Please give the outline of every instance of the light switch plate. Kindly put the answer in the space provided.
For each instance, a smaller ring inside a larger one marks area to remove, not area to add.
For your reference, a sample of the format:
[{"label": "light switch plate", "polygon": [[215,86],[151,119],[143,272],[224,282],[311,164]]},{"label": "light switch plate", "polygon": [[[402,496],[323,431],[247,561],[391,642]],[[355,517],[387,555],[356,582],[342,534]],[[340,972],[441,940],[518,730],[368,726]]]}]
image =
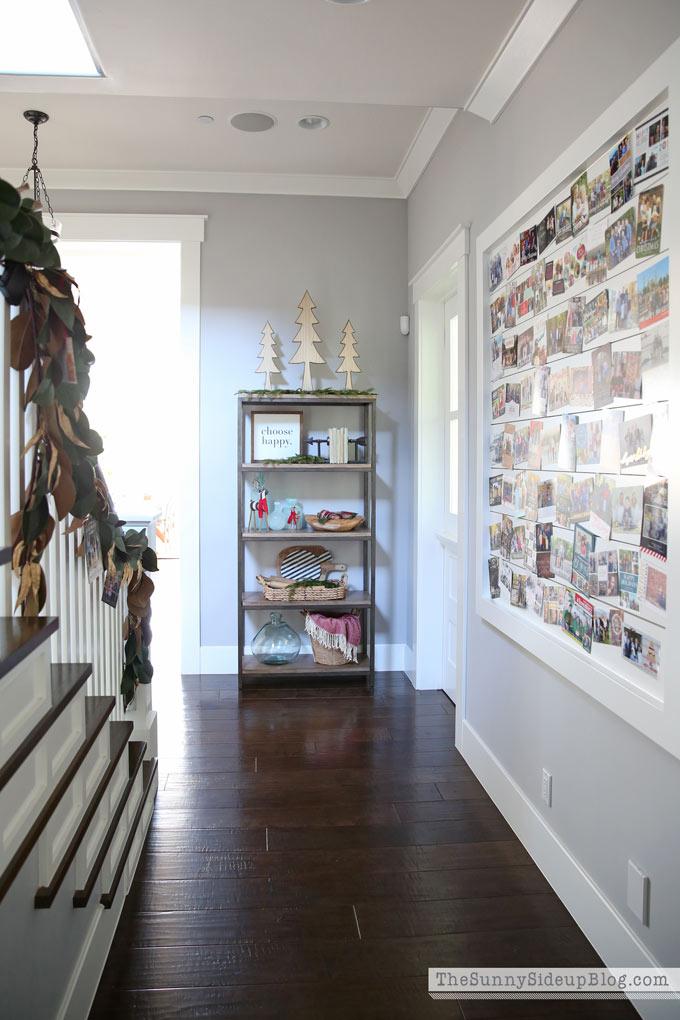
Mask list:
[{"label": "light switch plate", "polygon": [[542,799],[549,808],[552,804],[552,774],[545,769],[542,769]]},{"label": "light switch plate", "polygon": [[645,925],[649,926],[649,894],[650,880],[634,862],[629,859],[628,864],[627,899],[628,906],[635,916]]}]

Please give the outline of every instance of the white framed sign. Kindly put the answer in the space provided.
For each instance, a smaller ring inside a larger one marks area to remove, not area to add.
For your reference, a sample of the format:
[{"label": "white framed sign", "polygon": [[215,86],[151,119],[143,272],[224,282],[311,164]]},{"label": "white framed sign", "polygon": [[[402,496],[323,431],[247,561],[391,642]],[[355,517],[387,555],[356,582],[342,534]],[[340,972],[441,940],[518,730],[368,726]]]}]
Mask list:
[{"label": "white framed sign", "polygon": [[252,462],[260,462],[284,459],[301,454],[302,428],[302,412],[268,410],[260,412],[255,410],[252,414],[252,435],[251,456]]}]

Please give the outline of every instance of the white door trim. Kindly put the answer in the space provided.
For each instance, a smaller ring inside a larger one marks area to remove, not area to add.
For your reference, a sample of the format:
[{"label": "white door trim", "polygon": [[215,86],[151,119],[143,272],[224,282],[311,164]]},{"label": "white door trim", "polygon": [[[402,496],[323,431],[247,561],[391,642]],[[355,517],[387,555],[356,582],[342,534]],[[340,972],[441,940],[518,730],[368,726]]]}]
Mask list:
[{"label": "white door trim", "polygon": [[199,404],[200,392],[200,258],[206,217],[189,215],[81,214],[61,213],[62,240],[69,241],[179,242],[181,246],[180,336],[183,392],[183,429],[180,530],[180,584],[185,596],[182,605],[182,633],[181,672],[197,674],[200,670],[200,563],[199,508],[200,478],[199,472],[200,444]]},{"label": "white door trim", "polygon": [[[446,328],[444,307],[454,288],[458,290],[459,346],[468,372],[468,275],[469,227],[461,224],[412,279],[414,335],[413,368],[414,390],[412,411],[414,440],[414,534],[413,567],[414,590],[412,646],[409,650],[406,672],[417,689],[441,689],[443,681],[444,614],[442,605],[444,551],[443,544],[445,499],[443,465],[446,386],[441,385]],[[459,438],[459,511],[457,545],[459,561],[458,584],[458,650],[456,672],[456,744],[460,745],[465,709],[465,689],[466,669],[465,645],[467,626],[466,598],[468,565],[467,532],[467,491],[468,461],[467,452],[468,408],[461,403]],[[462,393],[466,388],[466,373],[459,371],[459,383]],[[432,596],[436,591],[440,605]]]}]

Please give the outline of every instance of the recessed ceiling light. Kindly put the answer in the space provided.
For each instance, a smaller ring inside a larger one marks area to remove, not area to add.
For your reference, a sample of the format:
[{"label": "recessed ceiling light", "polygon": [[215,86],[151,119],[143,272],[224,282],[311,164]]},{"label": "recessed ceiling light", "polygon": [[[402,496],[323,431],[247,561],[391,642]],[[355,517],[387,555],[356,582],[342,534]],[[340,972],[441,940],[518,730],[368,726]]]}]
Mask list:
[{"label": "recessed ceiling light", "polygon": [[298,126],[306,130],[321,130],[327,128],[330,123],[329,119],[320,115],[308,115],[301,118],[297,121]]},{"label": "recessed ceiling light", "polygon": [[232,117],[230,123],[239,130],[249,132],[261,132],[266,131],[272,128],[276,125],[276,119],[272,116],[268,114],[256,112],[245,112]]},{"label": "recessed ceiling light", "polygon": [[26,9],[22,3],[2,4],[2,28],[5,41],[0,58],[0,74],[102,77],[102,72],[94,58],[81,23],[68,0],[32,0],[30,7],[31,24],[36,28],[32,31],[27,28]]},{"label": "recessed ceiling light", "polygon": [[353,5],[360,4],[368,2],[368,0],[329,0],[329,2],[337,4],[346,5]]},{"label": "recessed ceiling light", "polygon": [[209,125],[214,123],[214,117],[210,115],[204,114],[206,115],[199,115],[197,118],[197,122],[202,125]]}]

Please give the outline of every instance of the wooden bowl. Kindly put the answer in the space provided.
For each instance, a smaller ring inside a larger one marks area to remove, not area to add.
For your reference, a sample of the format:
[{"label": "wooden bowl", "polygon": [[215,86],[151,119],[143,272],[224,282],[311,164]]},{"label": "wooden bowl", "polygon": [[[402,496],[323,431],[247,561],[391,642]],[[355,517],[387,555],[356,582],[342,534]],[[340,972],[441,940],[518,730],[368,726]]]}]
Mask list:
[{"label": "wooden bowl", "polygon": [[364,522],[365,518],[359,515],[353,518],[333,520],[321,523],[316,515],[304,515],[308,524],[313,530],[327,532],[347,532],[355,529],[361,526]]}]

